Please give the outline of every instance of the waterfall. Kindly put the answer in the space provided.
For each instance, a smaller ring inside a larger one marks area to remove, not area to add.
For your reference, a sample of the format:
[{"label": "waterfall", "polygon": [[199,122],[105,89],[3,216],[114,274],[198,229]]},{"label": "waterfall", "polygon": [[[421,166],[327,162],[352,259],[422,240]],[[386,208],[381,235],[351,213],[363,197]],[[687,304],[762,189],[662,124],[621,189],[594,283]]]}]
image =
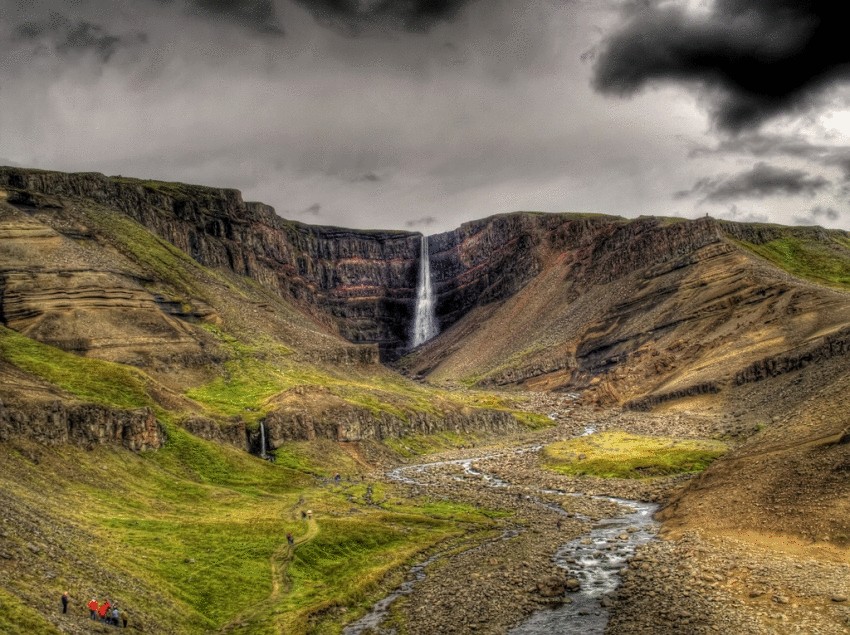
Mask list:
[{"label": "waterfall", "polygon": [[439,331],[437,324],[435,310],[435,300],[430,273],[430,265],[427,236],[423,235],[421,239],[421,249],[419,273],[415,311],[415,318],[412,341],[414,347],[419,345],[436,336]]},{"label": "waterfall", "polygon": [[266,448],[266,443],[264,423],[260,422],[261,446],[261,451],[260,456],[265,459],[267,457]]}]

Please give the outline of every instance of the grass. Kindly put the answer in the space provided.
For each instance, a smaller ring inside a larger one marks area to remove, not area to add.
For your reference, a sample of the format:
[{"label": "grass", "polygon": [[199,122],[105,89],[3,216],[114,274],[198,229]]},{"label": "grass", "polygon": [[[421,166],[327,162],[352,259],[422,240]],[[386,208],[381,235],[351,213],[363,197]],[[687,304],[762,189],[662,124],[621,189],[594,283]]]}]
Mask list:
[{"label": "grass", "polygon": [[291,350],[275,342],[259,341],[253,342],[237,338],[212,325],[204,324],[204,328],[216,337],[230,359],[222,365],[220,375],[206,383],[187,390],[184,395],[203,405],[212,417],[240,417],[249,424],[257,424],[275,405],[269,400],[280,393],[299,386],[325,389],[328,394],[340,399],[352,407],[366,410],[377,418],[385,415],[406,421],[416,412],[433,415],[470,408],[494,409],[508,411],[525,425],[533,428],[550,424],[547,418],[513,410],[513,403],[497,395],[475,391],[451,392],[415,383],[391,372],[377,368],[369,370],[347,368],[343,371],[325,369],[295,360]]},{"label": "grass", "polygon": [[702,471],[714,460],[726,451],[726,445],[718,441],[641,436],[618,431],[610,431],[590,435],[552,444],[544,448],[544,464],[550,470],[567,475],[582,476],[595,476],[607,478],[644,478]]},{"label": "grass", "polygon": [[47,621],[39,611],[26,605],[18,598],[0,588],[0,633],[26,633],[32,635],[57,634],[61,632]]},{"label": "grass", "polygon": [[117,212],[107,211],[98,211],[89,209],[84,211],[87,219],[123,253],[153,274],[160,283],[164,282],[183,293],[196,297],[204,298],[201,287],[193,273],[199,271],[203,268],[188,255],[167,241],[158,237],[134,220]]},{"label": "grass", "polygon": [[438,452],[447,449],[466,447],[476,444],[477,436],[447,431],[429,435],[409,435],[404,437],[384,439],[383,443],[401,457],[410,458]]},{"label": "grass", "polygon": [[789,235],[759,245],[746,242],[740,243],[746,248],[794,275],[814,282],[844,289],[850,289],[850,245],[847,240],[834,237],[828,242]]},{"label": "grass", "polygon": [[131,409],[154,405],[147,392],[145,375],[133,368],[101,360],[82,357],[36,341],[0,325],[0,356],[17,367],[51,383],[81,399],[95,403]]},{"label": "grass", "polygon": [[[168,427],[169,441],[163,449],[139,455],[106,446],[90,451],[64,445],[43,453],[37,464],[27,458],[35,450],[16,452],[8,444],[0,448],[3,488],[21,504],[27,504],[52,530],[28,540],[60,542],[65,556],[50,564],[58,588],[68,587],[73,598],[83,598],[94,589],[107,593],[130,611],[131,621],[150,632],[161,632],[164,625],[180,633],[216,632],[239,615],[249,624],[241,632],[258,633],[299,632],[339,632],[341,622],[354,614],[334,610],[344,606],[361,611],[381,595],[387,576],[421,552],[445,540],[467,534],[469,527],[490,528],[495,514],[471,506],[401,498],[390,485],[372,483],[372,503],[365,499],[366,483],[316,481],[312,473],[350,467],[350,459],[331,443],[299,444],[281,449],[293,459],[271,464],[231,448],[199,439],[175,427]],[[26,605],[54,589],[38,572],[25,570],[0,586],[0,632],[57,632]],[[289,552],[286,542],[287,531],[299,539],[307,536],[307,523],[301,520],[299,510],[313,509],[319,532]],[[281,564],[280,593],[273,593],[273,562]],[[97,558],[89,558],[82,569],[74,562],[80,553],[89,553],[95,543]],[[48,537],[50,531],[61,531],[61,539]]]},{"label": "grass", "polygon": [[[181,413],[166,411],[147,394],[148,378],[137,369],[68,353],[0,327],[0,351],[4,360],[84,400],[122,408],[153,407],[168,436],[162,449],[137,455],[121,449],[101,447],[91,452],[68,446],[55,447],[35,464],[27,458],[33,453],[2,449],[2,488],[28,504],[53,527],[73,527],[81,536],[59,538],[69,554],[87,552],[94,541],[100,555],[88,577],[99,580],[120,571],[123,584],[110,583],[109,593],[152,631],[165,624],[185,633],[216,631],[261,599],[247,632],[337,632],[345,615],[333,607],[356,607],[362,611],[379,593],[388,575],[420,552],[446,539],[464,534],[472,524],[490,528],[493,516],[476,509],[424,501],[395,500],[391,488],[376,483],[369,498],[364,484],[327,485],[315,478],[336,471],[349,474],[356,469],[352,459],[331,442],[286,444],[278,449],[276,464],[261,461],[241,451],[201,440],[175,424]],[[233,357],[225,366],[225,376],[190,394],[216,412],[245,414],[245,409],[262,407],[269,396],[290,385],[322,384],[355,402],[378,395],[411,408],[426,404],[437,391],[382,374],[342,376],[294,362],[287,348],[247,343],[209,327]],[[56,632],[20,599],[44,594],[44,581],[35,574],[20,576],[1,598],[0,629],[4,632]],[[287,573],[292,591],[272,600],[272,563],[281,556],[287,531],[301,537],[305,530],[296,510],[314,508],[320,530],[316,538],[298,548]],[[74,597],[83,597],[102,582],[79,588],[80,573],[70,560],[51,564]],[[462,437],[445,433],[443,444],[463,443]]]},{"label": "grass", "polygon": [[547,416],[537,413],[533,413],[524,411],[512,410],[511,413],[519,422],[519,423],[532,430],[541,429],[554,426],[555,422]]}]

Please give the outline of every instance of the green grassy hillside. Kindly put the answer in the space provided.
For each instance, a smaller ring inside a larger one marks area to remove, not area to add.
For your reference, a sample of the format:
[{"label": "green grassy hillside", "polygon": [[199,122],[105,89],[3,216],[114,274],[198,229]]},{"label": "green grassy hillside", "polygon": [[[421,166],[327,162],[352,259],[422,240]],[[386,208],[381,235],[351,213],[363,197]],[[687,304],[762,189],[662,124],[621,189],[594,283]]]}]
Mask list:
[{"label": "green grassy hillside", "polygon": [[[485,511],[447,505],[433,507],[416,500],[399,500],[391,489],[373,483],[371,497],[364,495],[369,482],[355,475],[356,465],[333,444],[292,446],[287,466],[273,464],[196,438],[177,427],[168,426],[169,442],[163,449],[138,455],[108,446],[89,451],[67,446],[47,449],[24,441],[0,445],[4,504],[16,513],[17,525],[5,528],[4,551],[13,556],[1,564],[4,575],[0,620],[7,632],[57,632],[39,613],[54,610],[52,600],[68,589],[73,599],[71,615],[66,619],[71,633],[86,628],[83,605],[91,595],[108,596],[129,612],[132,623],[148,632],[213,633],[230,624],[242,624],[244,632],[336,632],[342,614],[334,607],[360,608],[378,596],[389,572],[425,548],[472,528],[486,530],[490,523]],[[313,475],[336,469],[347,476],[338,483]],[[287,531],[298,540],[294,549],[287,547]],[[312,510],[313,521],[301,520],[301,510]]]}]

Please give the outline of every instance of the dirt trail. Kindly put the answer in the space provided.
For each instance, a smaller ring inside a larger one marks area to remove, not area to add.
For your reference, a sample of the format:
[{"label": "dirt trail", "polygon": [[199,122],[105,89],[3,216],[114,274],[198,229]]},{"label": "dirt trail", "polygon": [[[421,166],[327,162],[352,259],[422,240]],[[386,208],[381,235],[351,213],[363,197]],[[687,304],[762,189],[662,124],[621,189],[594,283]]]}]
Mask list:
[{"label": "dirt trail", "polygon": [[290,582],[286,574],[286,568],[291,561],[298,546],[312,540],[319,532],[318,522],[310,516],[307,520],[307,533],[295,540],[295,544],[291,546],[284,540],[271,556],[269,563],[272,582],[272,589],[269,595],[263,600],[255,603],[244,612],[236,616],[220,629],[220,633],[230,633],[236,628],[242,627],[256,618],[260,611],[260,607],[273,606],[278,600],[283,592],[289,591]]}]

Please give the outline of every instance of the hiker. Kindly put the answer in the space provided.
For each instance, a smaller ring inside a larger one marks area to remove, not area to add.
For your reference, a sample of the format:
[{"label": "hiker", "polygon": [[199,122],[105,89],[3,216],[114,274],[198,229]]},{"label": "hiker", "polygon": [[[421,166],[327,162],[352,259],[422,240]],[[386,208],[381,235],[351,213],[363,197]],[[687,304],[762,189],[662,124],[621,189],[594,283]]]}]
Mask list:
[{"label": "hiker", "polygon": [[87,605],[90,611],[90,620],[97,620],[98,608],[98,604],[97,599],[93,597]]},{"label": "hiker", "polygon": [[105,599],[103,603],[99,606],[97,611],[100,621],[106,621],[108,612],[111,606],[111,605],[108,599]]},{"label": "hiker", "polygon": [[127,628],[128,620],[128,616],[126,610],[122,609],[120,615],[121,620],[123,625],[123,628]]},{"label": "hiker", "polygon": [[341,475],[338,473],[336,473],[334,477],[334,481],[337,483],[339,483],[341,479]]},{"label": "hiker", "polygon": [[307,514],[305,510],[302,510],[301,513],[302,520],[305,520],[307,516]]},{"label": "hiker", "polygon": [[68,604],[69,600],[69,592],[65,591],[62,596],[61,599],[62,605],[62,609],[63,615],[67,613]]},{"label": "hiker", "polygon": [[118,625],[119,627],[119,611],[117,607],[114,607],[112,611],[112,618],[111,623],[117,627]]},{"label": "hiker", "polygon": [[561,528],[561,520],[559,517],[556,522],[556,527],[559,531]]},{"label": "hiker", "polygon": [[288,544],[291,546],[293,546],[295,541],[293,536],[291,533],[287,533],[286,537],[287,539]]}]

